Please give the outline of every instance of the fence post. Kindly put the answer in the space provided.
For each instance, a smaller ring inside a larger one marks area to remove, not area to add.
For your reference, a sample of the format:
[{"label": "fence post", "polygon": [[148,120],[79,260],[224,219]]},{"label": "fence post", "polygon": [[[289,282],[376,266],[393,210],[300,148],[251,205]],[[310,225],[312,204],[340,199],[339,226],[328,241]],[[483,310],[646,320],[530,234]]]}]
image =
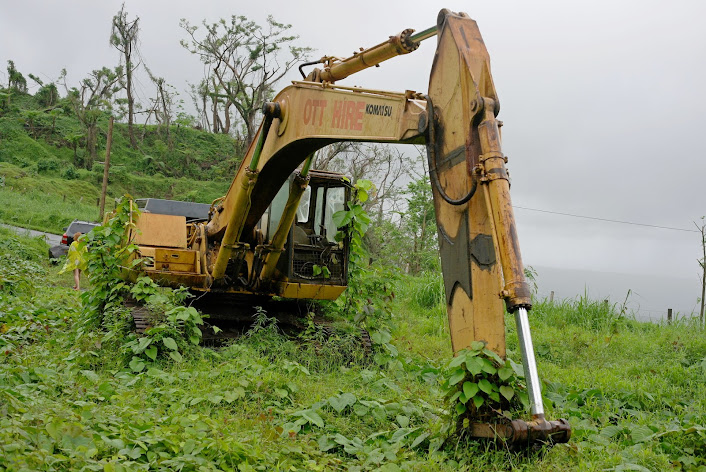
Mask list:
[{"label": "fence post", "polygon": [[673,312],[672,308],[668,308],[667,315],[667,323],[670,324],[672,323]]},{"label": "fence post", "polygon": [[550,294],[550,303],[553,302],[554,298],[554,291],[551,291]]}]

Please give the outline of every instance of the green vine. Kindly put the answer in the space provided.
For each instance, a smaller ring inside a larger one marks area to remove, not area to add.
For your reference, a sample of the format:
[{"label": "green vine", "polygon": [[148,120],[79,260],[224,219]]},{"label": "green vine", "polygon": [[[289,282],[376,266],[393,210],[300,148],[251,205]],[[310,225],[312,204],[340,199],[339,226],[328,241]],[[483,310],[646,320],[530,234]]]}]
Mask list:
[{"label": "green vine", "polygon": [[332,215],[334,222],[340,230],[335,239],[340,242],[347,238],[350,242],[350,249],[348,279],[348,287],[343,297],[339,299],[339,307],[343,314],[353,315],[354,322],[370,326],[381,321],[389,320],[392,316],[391,303],[395,296],[388,283],[396,277],[393,271],[369,263],[369,254],[364,241],[364,237],[370,225],[370,218],[363,206],[368,200],[370,194],[374,189],[374,185],[369,180],[360,180],[354,184],[355,196],[353,200],[347,203],[347,209],[337,212]]},{"label": "green vine", "polygon": [[[184,354],[200,343],[202,333],[199,327],[203,322],[201,315],[192,307],[182,306],[189,294],[185,288],[175,290],[159,286],[147,276],[139,276],[135,283],[128,282],[125,276],[127,270],[140,270],[140,260],[132,257],[138,247],[127,239],[131,229],[135,229],[135,222],[139,215],[139,211],[130,196],[126,195],[118,203],[116,208],[102,225],[89,232],[82,244],[86,247],[87,274],[92,286],[82,296],[84,306],[77,332],[78,339],[88,338],[88,345],[117,350],[133,372],[140,372],[151,362],[157,361],[161,358],[180,362]],[[140,336],[134,331],[131,313],[124,303],[128,297],[147,308],[152,326]]]},{"label": "green vine", "polygon": [[526,411],[529,407],[529,401],[524,382],[524,375],[522,366],[510,360],[503,360],[498,354],[487,348],[484,342],[474,340],[468,348],[460,351],[447,365],[444,371],[442,386],[448,406],[459,435],[474,422],[487,422],[495,420],[498,416],[510,419],[517,413]]},{"label": "green vine", "polygon": [[126,240],[130,229],[135,227],[134,222],[139,215],[139,211],[130,196],[126,196],[118,202],[115,210],[102,225],[94,228],[79,243],[79,250],[85,254],[87,266],[86,272],[90,281],[90,289],[82,294],[83,307],[79,336],[90,330],[99,329],[110,330],[115,327],[110,326],[116,312],[121,310],[125,294],[129,291],[129,285],[120,277],[125,269],[136,264],[130,262],[132,254],[137,250],[137,246]]}]

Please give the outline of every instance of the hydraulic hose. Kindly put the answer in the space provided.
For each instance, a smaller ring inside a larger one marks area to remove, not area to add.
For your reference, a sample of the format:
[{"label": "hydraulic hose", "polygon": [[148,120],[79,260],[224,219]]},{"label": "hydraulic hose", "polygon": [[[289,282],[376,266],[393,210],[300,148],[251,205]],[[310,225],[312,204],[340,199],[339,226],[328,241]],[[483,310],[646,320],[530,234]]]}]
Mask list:
[{"label": "hydraulic hose", "polygon": [[468,193],[463,197],[459,199],[454,199],[448,196],[442,187],[439,180],[436,155],[436,142],[433,104],[429,95],[424,95],[427,102],[427,157],[430,175],[432,183],[443,200],[452,205],[457,206],[467,203],[473,196],[477,189],[477,179],[470,173],[471,183],[471,187]]}]

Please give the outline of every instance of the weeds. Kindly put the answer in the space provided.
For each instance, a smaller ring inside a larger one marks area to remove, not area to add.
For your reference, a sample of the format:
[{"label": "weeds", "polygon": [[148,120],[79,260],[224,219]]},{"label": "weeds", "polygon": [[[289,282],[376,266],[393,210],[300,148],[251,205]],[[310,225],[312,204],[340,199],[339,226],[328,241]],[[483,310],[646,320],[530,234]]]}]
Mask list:
[{"label": "weeds", "polygon": [[[137,372],[129,364],[135,355],[131,348],[124,357],[112,359],[116,352],[101,336],[122,318],[103,319],[100,335],[74,338],[81,319],[79,300],[68,284],[43,258],[45,249],[37,241],[19,237],[0,247],[3,261],[25,261],[33,270],[16,271],[22,281],[0,289],[0,469],[15,470],[405,470],[428,471],[485,470],[674,470],[697,471],[706,467],[706,339],[685,321],[666,326],[640,323],[620,314],[619,305],[611,313],[580,299],[555,305],[539,302],[533,314],[533,331],[548,418],[568,418],[574,431],[571,443],[520,455],[484,442],[447,441],[444,418],[451,413],[443,398],[443,383],[461,364],[445,369],[450,356],[444,318],[433,308],[421,308],[408,293],[425,280],[403,277],[394,289],[400,295],[390,302],[391,323],[371,333],[373,352],[364,361],[352,361],[335,348],[337,338],[312,325],[301,341],[287,338],[263,312],[256,331],[218,350],[193,347],[177,362],[170,356],[166,330],[152,338],[138,357],[146,364]],[[480,388],[480,378],[464,378],[451,386],[465,395],[467,406],[476,397],[463,389],[465,382],[476,382],[485,402],[494,400]],[[168,292],[153,292],[145,280],[134,287],[133,296],[168,297]],[[499,376],[493,380],[502,401],[500,369],[508,367],[487,356]],[[508,344],[510,356],[517,343],[509,316]],[[167,305],[155,303],[155,314],[167,318]],[[154,346],[159,353],[153,361],[147,351]],[[178,330],[187,325],[174,317]],[[114,340],[117,348],[130,339]],[[468,371],[467,358],[458,358]],[[588,322],[579,315],[593,316]]]}]

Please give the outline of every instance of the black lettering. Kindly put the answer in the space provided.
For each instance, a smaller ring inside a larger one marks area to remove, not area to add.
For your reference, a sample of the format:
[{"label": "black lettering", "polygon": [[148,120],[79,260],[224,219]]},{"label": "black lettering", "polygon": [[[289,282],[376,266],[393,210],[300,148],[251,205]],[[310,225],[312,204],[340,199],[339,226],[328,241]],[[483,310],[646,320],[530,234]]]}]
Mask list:
[{"label": "black lettering", "polygon": [[371,104],[366,104],[365,109],[365,115],[373,115],[387,117],[391,117],[393,109],[392,106]]}]

